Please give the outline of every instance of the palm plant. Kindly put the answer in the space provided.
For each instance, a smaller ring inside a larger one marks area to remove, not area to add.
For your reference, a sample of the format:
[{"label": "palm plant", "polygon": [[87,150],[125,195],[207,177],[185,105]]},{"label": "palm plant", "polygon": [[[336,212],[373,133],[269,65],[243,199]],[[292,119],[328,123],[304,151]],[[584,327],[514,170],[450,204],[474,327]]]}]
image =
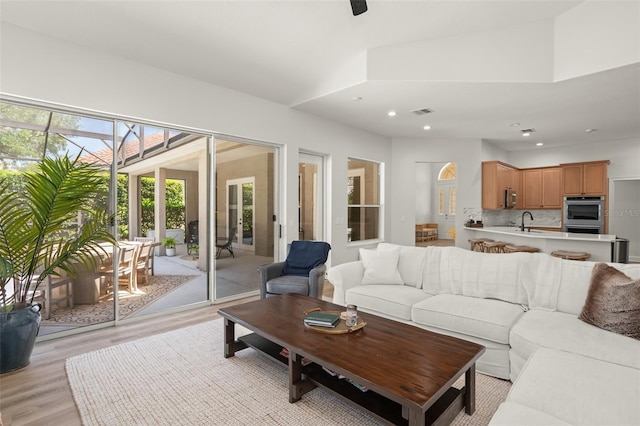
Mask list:
[{"label": "palm plant", "polygon": [[[35,171],[24,173],[24,184],[16,188],[8,178],[0,179],[0,288],[0,311],[7,311],[27,306],[33,302],[33,298],[40,284],[50,275],[57,276],[63,271],[73,276],[78,267],[95,267],[99,256],[105,251],[99,244],[103,242],[117,243],[107,229],[112,217],[97,207],[96,200],[105,195],[103,190],[104,176],[100,169],[96,166],[79,161],[79,155],[74,160],[64,156],[44,159]],[[13,292],[8,294],[7,289],[9,282],[13,282]],[[71,225],[80,218],[84,219],[82,225]]]}]

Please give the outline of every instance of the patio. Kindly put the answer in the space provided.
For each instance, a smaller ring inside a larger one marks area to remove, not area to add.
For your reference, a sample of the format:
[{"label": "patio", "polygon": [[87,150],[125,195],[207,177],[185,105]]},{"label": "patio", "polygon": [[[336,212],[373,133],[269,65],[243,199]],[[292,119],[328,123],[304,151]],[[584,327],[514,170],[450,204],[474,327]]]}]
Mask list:
[{"label": "patio", "polygon": [[[176,247],[177,255],[172,257],[162,256],[155,256],[155,273],[148,284],[139,285],[139,292],[131,294],[122,285],[119,292],[120,319],[134,318],[204,301],[208,299],[207,273],[197,269],[197,255],[187,255],[187,244],[181,244]],[[245,296],[257,293],[259,288],[257,268],[260,264],[270,262],[271,258],[256,255],[245,250],[234,250],[235,258],[224,253],[216,262],[216,300],[236,298],[239,294]],[[112,293],[102,296],[97,304],[76,304],[74,308],[54,307],[50,320],[42,320],[39,336],[114,320]]]},{"label": "patio", "polygon": [[[99,185],[105,197],[94,200],[100,209],[114,214],[117,227],[109,231],[119,241],[152,237],[158,244],[173,236],[177,241],[177,257],[164,256],[170,245],[156,246],[155,273],[146,283],[129,282],[129,289],[117,285],[119,319],[129,319],[210,300],[225,301],[258,293],[257,265],[274,261],[274,228],[270,219],[273,215],[274,184],[273,173],[275,151],[273,147],[222,138],[183,129],[158,127],[156,123],[147,123],[94,114],[74,113],[46,107],[3,101],[0,123],[13,137],[0,151],[0,171],[17,187],[22,173],[46,157],[78,157],[80,162],[97,165],[104,171]],[[50,318],[43,318],[39,336],[49,335],[100,323],[113,322],[115,318],[113,286],[104,284],[117,274],[127,276],[127,271],[103,269],[103,271],[88,270],[73,280],[73,298],[69,287],[53,288],[46,298],[52,303]],[[222,257],[211,263],[205,262],[219,238],[227,238],[236,256],[231,259],[229,250],[222,250]],[[215,186],[208,180],[214,166],[207,162],[211,151],[215,151]],[[80,217],[67,225],[71,234],[88,219]],[[187,244],[198,249],[199,258],[187,255]],[[215,281],[215,298],[209,294],[209,280]],[[56,304],[60,295],[67,300]]]}]

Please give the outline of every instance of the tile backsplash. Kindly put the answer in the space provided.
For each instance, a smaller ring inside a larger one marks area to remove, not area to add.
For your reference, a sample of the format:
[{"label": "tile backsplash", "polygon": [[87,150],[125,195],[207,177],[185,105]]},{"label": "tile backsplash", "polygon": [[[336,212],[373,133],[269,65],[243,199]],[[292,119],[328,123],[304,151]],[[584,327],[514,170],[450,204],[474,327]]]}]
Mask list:
[{"label": "tile backsplash", "polygon": [[[485,226],[503,226],[520,225],[522,218],[522,213],[526,210],[507,209],[509,210],[478,210],[474,212],[467,213],[467,209],[464,209],[466,217],[469,218],[473,215],[474,220],[482,220]],[[561,227],[561,210],[550,210],[530,210],[533,216],[532,222],[527,214],[525,221],[526,226]]]}]

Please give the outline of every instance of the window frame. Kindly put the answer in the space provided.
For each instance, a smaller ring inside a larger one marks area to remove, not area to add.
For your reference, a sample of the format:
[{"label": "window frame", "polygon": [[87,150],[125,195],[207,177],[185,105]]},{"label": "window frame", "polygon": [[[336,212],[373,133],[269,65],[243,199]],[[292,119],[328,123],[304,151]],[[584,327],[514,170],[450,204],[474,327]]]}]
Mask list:
[{"label": "window frame", "polygon": [[[368,245],[372,243],[379,242],[384,240],[384,168],[384,162],[361,158],[357,157],[349,156],[347,170],[347,219],[345,224],[347,233],[347,246],[362,245]],[[349,168],[352,161],[371,163],[377,165],[377,204],[371,204],[366,203],[350,204],[349,195],[350,178],[358,176],[361,177],[361,188],[366,188],[366,176],[364,168]],[[349,209],[352,208],[370,209],[373,208],[377,209],[378,222],[376,232],[375,238],[352,240],[349,231]],[[361,174],[357,172],[361,170]]]}]

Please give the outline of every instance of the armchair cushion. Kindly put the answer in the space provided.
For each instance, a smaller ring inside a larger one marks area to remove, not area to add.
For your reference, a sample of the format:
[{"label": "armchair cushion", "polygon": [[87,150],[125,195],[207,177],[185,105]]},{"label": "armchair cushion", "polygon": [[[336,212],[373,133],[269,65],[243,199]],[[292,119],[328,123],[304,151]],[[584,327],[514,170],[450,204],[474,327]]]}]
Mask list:
[{"label": "armchair cushion", "polygon": [[326,242],[310,241],[292,241],[288,255],[286,259],[282,273],[284,275],[294,275],[308,277],[311,270],[320,265],[326,263],[331,246]]},{"label": "armchair cushion", "polygon": [[309,278],[301,276],[291,275],[285,275],[269,280],[266,284],[267,297],[270,295],[276,295],[280,294],[293,293],[305,295],[309,295]]}]

